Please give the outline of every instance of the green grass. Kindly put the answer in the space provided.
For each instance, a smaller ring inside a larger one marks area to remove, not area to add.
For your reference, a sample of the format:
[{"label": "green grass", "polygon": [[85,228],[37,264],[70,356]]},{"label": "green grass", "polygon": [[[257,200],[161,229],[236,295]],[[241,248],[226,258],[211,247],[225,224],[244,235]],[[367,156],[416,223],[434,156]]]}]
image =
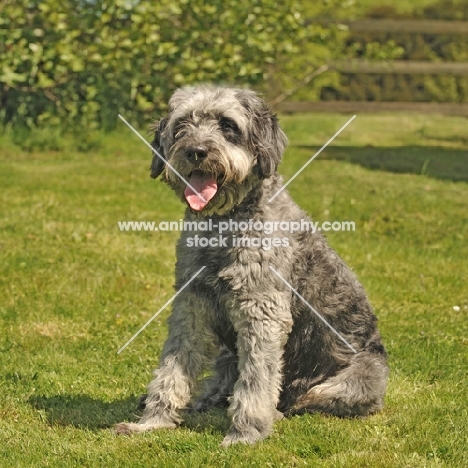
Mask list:
[{"label": "green grass", "polygon": [[[324,159],[335,159],[349,161],[369,168],[401,173],[404,172],[458,181],[468,181],[468,142],[467,119],[463,117],[453,117],[398,114],[380,114],[378,118],[373,115],[360,115],[351,125],[350,129],[340,136],[338,145],[330,147],[319,158]],[[338,130],[346,121],[339,115],[323,115],[314,122],[302,115],[284,117],[284,127],[296,150],[305,150],[303,154],[306,159],[308,153],[315,153],[331,137],[330,128]]]},{"label": "green grass", "polygon": [[[166,335],[166,310],[119,356],[116,351],[172,296],[175,232],[121,233],[116,224],[123,220],[179,220],[184,210],[167,186],[148,178],[149,154],[141,142],[122,125],[118,133],[102,137],[101,149],[86,154],[74,150],[25,152],[12,145],[7,137],[0,139],[0,195],[1,199],[0,244],[0,466],[31,467],[156,467],[305,466],[342,467],[467,467],[468,423],[466,371],[468,365],[467,218],[468,180],[466,119],[430,116],[362,115],[289,186],[292,197],[318,221],[355,220],[356,233],[329,233],[329,242],[355,270],[371,296],[390,357],[391,375],[384,411],[367,419],[345,420],[317,415],[297,417],[277,423],[272,437],[253,447],[218,448],[229,422],[222,411],[188,418],[182,429],[117,438],[110,427],[121,420],[133,420],[138,395],[145,391]],[[281,120],[292,142],[280,171],[290,177],[348,119],[344,115],[287,116]],[[423,176],[420,165],[430,154],[431,160]]]}]

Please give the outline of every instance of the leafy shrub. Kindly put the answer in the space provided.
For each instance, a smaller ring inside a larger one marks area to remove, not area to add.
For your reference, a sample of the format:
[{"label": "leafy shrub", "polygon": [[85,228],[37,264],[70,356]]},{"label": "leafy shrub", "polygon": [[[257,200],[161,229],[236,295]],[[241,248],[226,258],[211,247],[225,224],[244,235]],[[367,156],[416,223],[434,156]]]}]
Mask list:
[{"label": "leafy shrub", "polygon": [[[236,0],[161,0],[157,1],[97,0],[18,0],[1,2],[3,10],[0,16],[0,117],[1,123],[24,127],[66,125],[67,130],[78,128],[113,130],[119,112],[136,125],[142,124],[164,112],[168,98],[176,87],[201,83],[218,83],[247,85],[266,92],[270,74],[280,75],[275,63],[286,63],[288,68],[278,80],[282,83],[304,71],[304,61],[297,60],[307,52],[310,57],[308,66],[314,67],[338,37],[331,28],[305,25],[302,2],[294,0],[279,2],[271,0],[254,0],[247,6]],[[324,0],[316,3],[332,8],[344,0]]]}]

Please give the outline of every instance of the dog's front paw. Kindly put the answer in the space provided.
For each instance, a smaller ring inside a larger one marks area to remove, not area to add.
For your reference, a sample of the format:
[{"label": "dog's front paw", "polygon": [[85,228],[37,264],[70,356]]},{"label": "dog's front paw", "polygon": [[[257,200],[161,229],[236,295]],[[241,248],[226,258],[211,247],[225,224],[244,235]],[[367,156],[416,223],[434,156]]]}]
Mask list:
[{"label": "dog's front paw", "polygon": [[252,427],[245,431],[240,431],[234,428],[231,428],[223,440],[221,444],[222,447],[228,447],[238,443],[251,445],[263,439],[267,436],[261,434],[258,430]]},{"label": "dog's front paw", "polygon": [[134,433],[143,432],[150,429],[145,428],[145,425],[134,423],[120,423],[115,426],[114,431],[116,434],[123,435],[129,435]]},{"label": "dog's front paw", "polygon": [[177,425],[175,422],[156,418],[137,423],[120,423],[116,425],[114,430],[116,434],[123,435],[129,435],[134,433],[138,433],[150,431],[158,429],[173,429],[177,427]]}]

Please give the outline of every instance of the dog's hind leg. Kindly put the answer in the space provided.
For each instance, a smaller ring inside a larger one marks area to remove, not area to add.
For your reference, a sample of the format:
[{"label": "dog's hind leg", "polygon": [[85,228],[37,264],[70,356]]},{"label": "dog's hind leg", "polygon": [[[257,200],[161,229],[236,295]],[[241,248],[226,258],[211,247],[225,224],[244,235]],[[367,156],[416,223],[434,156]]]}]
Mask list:
[{"label": "dog's hind leg", "polygon": [[206,382],[204,392],[195,401],[192,408],[193,411],[203,412],[208,410],[213,407],[217,407],[228,406],[227,398],[232,395],[234,386],[239,376],[238,365],[238,359],[228,348],[222,347],[214,365],[214,373]]},{"label": "dog's hind leg", "polygon": [[383,406],[383,400],[386,388],[388,375],[388,369],[385,356],[367,351],[363,351],[352,357],[351,364],[320,384],[311,388],[297,398],[294,405],[288,410],[289,415],[311,412],[318,412],[331,414],[342,417],[365,416],[379,411]]}]

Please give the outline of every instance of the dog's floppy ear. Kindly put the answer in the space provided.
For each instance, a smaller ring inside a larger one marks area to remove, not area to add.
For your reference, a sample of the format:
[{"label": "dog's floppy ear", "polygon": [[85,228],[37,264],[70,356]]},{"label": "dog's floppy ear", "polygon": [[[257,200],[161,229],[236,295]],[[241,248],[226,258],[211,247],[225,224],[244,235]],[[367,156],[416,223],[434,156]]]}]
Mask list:
[{"label": "dog's floppy ear", "polygon": [[265,108],[263,116],[258,123],[258,127],[260,130],[260,138],[256,145],[257,164],[260,170],[260,174],[265,178],[269,177],[276,172],[278,166],[282,158],[284,150],[288,142],[287,137],[279,126],[277,117],[271,111],[265,103],[263,103]]},{"label": "dog's floppy ear", "polygon": [[249,143],[253,152],[256,157],[257,166],[262,177],[266,178],[271,176],[277,169],[288,141],[286,136],[279,126],[277,117],[273,113],[268,105],[254,93],[243,91],[240,100],[251,116],[252,121],[249,139]]},{"label": "dog's floppy ear", "polygon": [[152,178],[157,178],[161,174],[164,169],[165,163],[161,158],[166,159],[162,142],[163,137],[162,136],[163,133],[168,121],[167,116],[158,122],[154,127],[155,132],[153,141],[151,142],[151,146],[158,152],[159,156],[154,152],[150,169]]}]

